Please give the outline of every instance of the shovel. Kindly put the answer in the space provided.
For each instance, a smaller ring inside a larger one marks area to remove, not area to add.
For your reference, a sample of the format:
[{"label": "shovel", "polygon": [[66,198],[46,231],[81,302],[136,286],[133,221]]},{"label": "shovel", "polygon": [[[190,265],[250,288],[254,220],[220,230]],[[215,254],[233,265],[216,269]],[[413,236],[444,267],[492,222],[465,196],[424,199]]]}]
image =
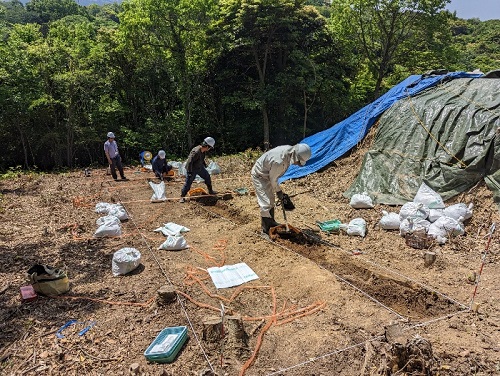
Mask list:
[{"label": "shovel", "polygon": [[290,231],[289,226],[287,221],[286,212],[285,208],[282,202],[280,202],[281,208],[282,206],[283,215],[285,223],[286,233],[289,233]]}]

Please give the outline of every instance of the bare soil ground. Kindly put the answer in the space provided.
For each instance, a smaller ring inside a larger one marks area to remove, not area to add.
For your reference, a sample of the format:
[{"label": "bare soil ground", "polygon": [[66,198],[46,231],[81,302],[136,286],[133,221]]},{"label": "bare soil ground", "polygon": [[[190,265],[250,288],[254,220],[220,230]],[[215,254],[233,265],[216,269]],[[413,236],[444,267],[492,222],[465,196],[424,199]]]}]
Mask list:
[{"label": "bare soil ground", "polygon": [[[383,210],[399,212],[399,208],[377,205],[374,209],[354,210],[342,194],[351,184],[359,168],[364,151],[363,147],[316,174],[282,184],[285,192],[291,195],[297,209],[287,213],[288,222],[308,235],[271,242],[259,236],[260,220],[255,196],[233,192],[239,188],[253,189],[248,173],[258,153],[250,152],[236,156],[216,158],[223,172],[213,177],[215,190],[234,193],[231,199],[203,203],[193,200],[184,204],[178,202],[182,178],[166,183],[167,202],[151,203],[152,190],[148,183],[153,174],[130,166],[126,171],[129,181],[114,182],[105,170],[93,170],[88,178],[80,171],[61,174],[23,175],[1,182],[0,227],[0,374],[9,375],[337,375],[489,375],[500,373],[500,321],[498,310],[500,301],[499,234],[495,231],[488,246],[488,227],[500,217],[489,190],[482,183],[450,202],[474,202],[474,215],[466,224],[466,235],[453,238],[443,246],[431,246],[438,259],[430,266],[424,266],[423,250],[409,247],[398,233],[381,230],[377,225]],[[40,296],[32,302],[21,302],[19,288],[27,284],[27,270],[37,262],[64,268],[70,278],[70,292],[55,298]],[[142,354],[162,329],[173,326],[188,326],[188,340],[171,364],[149,363]],[[98,215],[94,209],[97,202],[122,202],[131,218],[122,223],[122,237],[94,239]],[[260,278],[238,287],[216,290],[206,271],[207,267],[238,264],[244,261]],[[369,224],[366,237],[320,233],[316,221],[340,219],[344,224],[359,216]],[[134,247],[142,253],[142,266],[126,276],[113,277],[111,270],[113,253],[124,247]],[[191,229],[184,235],[191,248],[179,251],[157,250],[166,237],[152,230],[172,221]],[[162,303],[156,295],[163,285],[178,292],[173,303]],[[224,327],[214,325],[211,338],[204,337],[204,324],[219,321],[224,307]],[[79,322],[64,330],[64,338],[56,338],[56,331],[71,318]],[[93,320],[97,324],[80,337],[77,333]],[[282,212],[275,215],[282,222]]]}]

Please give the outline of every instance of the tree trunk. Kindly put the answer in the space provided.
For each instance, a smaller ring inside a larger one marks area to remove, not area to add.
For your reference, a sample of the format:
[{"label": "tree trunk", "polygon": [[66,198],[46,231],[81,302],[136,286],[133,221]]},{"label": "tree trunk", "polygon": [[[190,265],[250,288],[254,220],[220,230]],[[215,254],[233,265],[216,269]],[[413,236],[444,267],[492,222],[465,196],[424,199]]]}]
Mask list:
[{"label": "tree trunk", "polygon": [[264,145],[264,151],[266,151],[270,149],[269,128],[269,122],[267,110],[267,106],[264,103],[261,107],[261,110],[263,118],[263,123],[264,141],[263,139]]},{"label": "tree trunk", "polygon": [[28,151],[24,135],[22,129],[18,123],[17,121],[16,123],[16,127],[18,131],[19,137],[21,141],[23,149],[24,161],[24,167],[27,169],[29,169],[28,158]]}]

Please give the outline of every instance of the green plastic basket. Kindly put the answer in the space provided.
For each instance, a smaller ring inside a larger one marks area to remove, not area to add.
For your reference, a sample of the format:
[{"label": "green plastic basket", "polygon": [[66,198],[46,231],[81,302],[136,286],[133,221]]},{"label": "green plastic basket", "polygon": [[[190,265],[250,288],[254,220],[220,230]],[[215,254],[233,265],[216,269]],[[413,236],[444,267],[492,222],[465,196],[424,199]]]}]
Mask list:
[{"label": "green plastic basket", "polygon": [[325,221],[322,222],[318,221],[316,222],[322,231],[330,233],[333,232],[339,232],[340,230],[341,221],[337,219]]},{"label": "green plastic basket", "polygon": [[151,362],[164,363],[171,363],[175,358],[187,339],[187,326],[179,326],[177,327],[170,327],[163,329],[149,346],[144,353],[145,358]]}]

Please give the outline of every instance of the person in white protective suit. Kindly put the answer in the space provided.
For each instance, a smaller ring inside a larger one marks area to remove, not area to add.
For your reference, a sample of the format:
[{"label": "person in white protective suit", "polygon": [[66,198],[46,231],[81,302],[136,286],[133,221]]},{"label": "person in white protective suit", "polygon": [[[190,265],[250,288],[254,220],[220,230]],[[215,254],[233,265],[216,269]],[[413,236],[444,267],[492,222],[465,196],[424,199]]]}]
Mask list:
[{"label": "person in white protective suit", "polygon": [[308,144],[301,143],[294,146],[287,145],[279,146],[268,151],[258,158],[251,171],[251,175],[257,198],[260,209],[262,232],[268,235],[270,228],[280,225],[274,220],[275,193],[279,200],[283,200],[284,194],[277,180],[286,172],[290,165],[294,164],[300,166],[304,166],[311,156],[311,150]]}]

